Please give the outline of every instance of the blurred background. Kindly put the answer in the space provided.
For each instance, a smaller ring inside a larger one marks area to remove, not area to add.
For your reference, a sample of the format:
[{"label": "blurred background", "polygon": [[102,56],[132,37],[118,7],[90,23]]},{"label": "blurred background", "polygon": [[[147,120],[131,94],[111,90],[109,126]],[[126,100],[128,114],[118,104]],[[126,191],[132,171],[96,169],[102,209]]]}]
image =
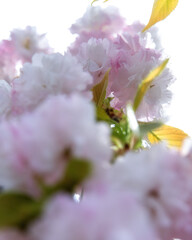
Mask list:
[{"label": "blurred background", "polygon": [[[192,79],[192,61],[191,57],[192,53],[192,29],[191,25],[192,21],[192,5],[190,0],[180,0],[177,8],[167,19],[155,25],[159,28],[159,34],[161,38],[162,46],[164,47],[166,55],[170,58],[169,66],[177,80],[173,85],[172,90],[174,94],[170,110],[170,117],[168,124],[183,130],[191,136],[192,136]],[[73,40],[75,36],[71,35],[68,29],[75,20],[81,17],[85,12],[87,7],[91,4],[91,0],[0,0],[1,5],[0,22],[0,39],[8,38],[11,30],[15,28],[25,28],[27,25],[36,26],[39,33],[47,33],[47,37],[50,45],[52,47],[57,51],[63,53],[67,47]],[[100,5],[104,6],[111,5],[118,7],[122,15],[126,18],[128,23],[131,23],[137,20],[145,24],[148,22],[151,12],[154,0],[110,0],[105,4],[100,0],[95,5]]]}]

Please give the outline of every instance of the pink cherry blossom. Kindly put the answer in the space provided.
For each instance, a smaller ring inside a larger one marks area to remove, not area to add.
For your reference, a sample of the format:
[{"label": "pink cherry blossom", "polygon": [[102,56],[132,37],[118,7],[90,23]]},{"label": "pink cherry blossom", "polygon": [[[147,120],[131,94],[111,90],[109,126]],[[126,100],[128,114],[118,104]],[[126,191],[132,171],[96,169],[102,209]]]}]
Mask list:
[{"label": "pink cherry blossom", "polygon": [[89,41],[81,44],[78,51],[77,57],[82,64],[85,70],[89,72],[92,75],[93,79],[93,83],[88,87],[90,88],[97,84],[98,83],[103,79],[104,75],[109,69],[111,66],[111,60],[112,56],[116,53],[116,50],[112,42],[105,38],[103,39],[90,38]]},{"label": "pink cherry blossom", "polygon": [[[101,27],[105,22],[105,10],[100,8],[94,8],[87,11],[84,17],[72,26],[73,31],[79,34],[79,37],[69,49],[72,54],[78,57],[83,64],[85,69],[89,71],[92,75],[94,80],[91,87],[101,81],[106,71],[110,68],[109,83],[107,91],[107,96],[112,96],[113,98],[111,106],[117,109],[125,109],[128,102],[133,103],[138,87],[141,82],[151,70],[161,64],[163,60],[161,47],[158,40],[156,28],[153,27],[152,29],[143,33],[141,32],[144,26],[140,23],[136,22],[131,25],[125,25],[125,21],[118,30],[114,28],[113,34],[107,34],[106,29]],[[154,80],[149,89],[136,113],[137,119],[144,121],[150,121],[154,119],[160,119],[166,117],[166,110],[171,100],[172,95],[169,87],[172,83],[175,80],[167,67],[162,74]],[[102,15],[97,23],[90,23],[89,18],[94,22],[94,18],[91,18],[93,13]],[[94,28],[94,31],[89,30]]]},{"label": "pink cherry blossom", "polygon": [[78,36],[75,41],[70,47],[70,51],[74,54],[78,52],[78,49],[81,44],[81,43],[86,42],[91,38],[93,37],[98,39],[101,38],[111,38],[119,32],[121,31],[121,30],[125,25],[125,20],[120,14],[117,8],[113,7],[109,7],[102,9],[102,8],[98,6],[96,7],[89,7],[83,17],[77,20],[75,24],[72,25],[70,30],[74,34],[78,34]]},{"label": "pink cherry blossom", "polygon": [[106,195],[106,194],[94,197],[88,196],[83,201],[78,204],[63,195],[55,196],[48,204],[42,217],[37,222],[33,224],[29,232],[32,237],[36,240],[62,240],[64,236],[68,240],[74,240],[78,239],[89,240],[137,240],[144,238],[150,240],[157,239],[153,230],[150,226],[147,216],[144,209],[138,205],[136,201],[132,197],[124,193],[122,194]]},{"label": "pink cherry blossom", "polygon": [[[143,51],[136,54],[128,59],[129,62],[116,63],[116,70],[114,67],[111,72],[109,80],[110,80],[108,93],[111,92],[113,93],[114,97],[113,101],[111,103],[112,107],[119,109],[124,108],[128,102],[133,102],[134,98],[135,98],[138,87],[141,82],[150,71],[152,69],[155,67],[153,60],[146,61],[147,53]],[[164,111],[164,105],[169,104],[171,100],[171,92],[167,87],[172,80],[172,75],[170,75],[169,71],[165,69],[165,72],[154,80],[146,94],[136,113],[137,118],[141,120],[147,120],[159,119],[164,116],[163,109]],[[155,63],[157,64],[158,59]]]},{"label": "pink cherry blossom", "polygon": [[48,42],[45,36],[45,34],[38,34],[35,27],[28,26],[24,29],[14,29],[11,33],[10,38],[11,36],[11,41],[14,47],[14,50],[17,56],[17,58],[23,62],[29,62],[32,60],[32,56],[36,53],[47,53],[51,51],[50,46],[49,48]]},{"label": "pink cherry blossom", "polygon": [[139,21],[135,21],[137,22],[134,22],[130,25],[125,25],[120,34],[125,40],[131,44],[132,40],[136,38],[139,45],[144,47],[147,48],[151,48],[162,51],[162,47],[159,38],[160,38],[158,34],[158,29],[154,26],[147,30],[148,31],[142,32],[142,31],[145,25],[139,22]]},{"label": "pink cherry blossom", "polygon": [[[134,37],[125,37],[119,36],[115,41],[115,45],[119,50],[117,54],[113,58],[111,70],[109,79],[108,94],[113,93],[114,98],[111,103],[113,107],[118,109],[125,108],[128,102],[133,102],[139,85],[149,72],[156,67],[161,64],[161,56],[160,52],[154,49],[146,48],[142,46],[142,42],[139,37],[139,35],[135,35]],[[164,109],[165,105],[170,103],[171,97],[171,93],[168,87],[173,82],[173,78],[171,74],[167,68],[163,73],[153,81],[142,102],[136,113],[137,118],[141,120],[141,119],[146,121],[154,119],[158,119],[164,117]]]},{"label": "pink cherry blossom", "polygon": [[97,6],[98,7],[89,7],[83,17],[77,20],[76,23],[71,26],[71,32],[74,33],[80,34],[83,32],[103,32],[107,34],[112,34],[117,32],[121,30],[121,29],[125,24],[125,19],[121,16],[120,15],[118,9],[114,7],[110,7],[103,9],[101,7]]}]

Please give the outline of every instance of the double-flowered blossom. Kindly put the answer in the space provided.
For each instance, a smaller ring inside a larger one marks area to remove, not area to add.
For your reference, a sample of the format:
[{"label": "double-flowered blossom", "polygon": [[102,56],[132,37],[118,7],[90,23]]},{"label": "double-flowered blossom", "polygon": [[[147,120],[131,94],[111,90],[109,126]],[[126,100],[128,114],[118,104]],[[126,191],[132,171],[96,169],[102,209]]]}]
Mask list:
[{"label": "double-flowered blossom", "polygon": [[47,183],[53,183],[61,177],[64,171],[68,159],[65,153],[70,152],[72,156],[86,159],[92,162],[95,171],[100,168],[109,163],[111,157],[110,140],[110,132],[108,127],[103,123],[96,123],[95,119],[94,108],[85,98],[78,95],[73,95],[69,96],[57,96],[49,99],[33,112],[23,115],[18,119],[12,119],[8,121],[3,121],[0,126],[1,131],[0,140],[1,144],[0,155],[0,186],[6,189],[20,189],[24,191],[28,191],[33,194],[36,194],[38,179],[42,179]]},{"label": "double-flowered blossom", "polygon": [[93,86],[100,82],[109,68],[111,67],[111,59],[114,54],[116,50],[111,42],[106,38],[102,39],[90,38],[87,43],[82,43],[80,47],[79,46],[79,51],[77,57],[82,64],[84,69],[89,72],[92,76],[93,78],[93,84],[88,86],[89,89]]},{"label": "double-flowered blossom", "polygon": [[189,239],[191,238],[186,238],[187,234],[192,235],[191,223],[192,223],[191,213],[192,209],[191,205],[192,193],[192,165],[188,158],[183,157],[177,150],[171,150],[162,145],[152,146],[151,149],[135,153],[131,152],[122,157],[117,158],[109,173],[109,180],[113,191],[127,191],[136,197],[143,206],[147,209],[153,223],[161,235],[163,239],[171,239],[174,237],[181,237],[181,239]]},{"label": "double-flowered blossom", "polygon": [[32,63],[25,63],[21,71],[21,76],[13,80],[12,97],[12,111],[17,114],[27,110],[30,110],[37,106],[43,100],[50,95],[69,94],[75,92],[82,92],[86,90],[87,85],[92,84],[92,79],[91,75],[87,72],[83,70],[82,64],[73,56],[69,52],[64,55],[58,53],[48,54],[36,54],[33,58]]},{"label": "double-flowered blossom", "polygon": [[[161,64],[162,60],[161,51],[158,50],[159,46],[156,44],[154,34],[148,33],[141,33],[143,25],[139,23],[135,23],[132,25],[128,25],[121,35],[116,38],[114,43],[118,50],[119,50],[116,56],[113,58],[111,74],[109,80],[109,92],[113,92],[114,98],[112,102],[112,106],[118,109],[125,108],[127,102],[133,102],[137,90],[140,83],[147,75],[150,71],[156,67]],[[174,80],[172,75],[167,68],[163,73],[153,81],[138,110],[136,113],[138,119],[151,120],[155,118],[161,118],[163,114],[164,107],[170,103],[171,97],[171,93],[168,87]]]},{"label": "double-flowered blossom", "polygon": [[83,17],[77,20],[75,24],[72,25],[70,30],[74,34],[78,34],[78,35],[75,42],[70,46],[70,50],[73,54],[77,53],[80,46],[83,42],[87,42],[92,37],[97,39],[102,38],[110,38],[110,39],[119,32],[123,28],[125,24],[125,20],[120,14],[118,9],[114,7],[110,7],[103,9],[101,7],[97,6],[97,7],[89,7]]},{"label": "double-flowered blossom", "polygon": [[73,34],[77,34],[79,35],[77,38],[75,43],[71,47],[71,48],[75,53],[82,42],[86,42],[89,38],[94,37],[98,38],[111,37],[119,31],[121,30],[121,29],[125,24],[125,20],[120,14],[118,9],[114,7],[110,7],[103,9],[101,7],[97,6],[98,7],[89,7],[83,17],[77,20],[76,23],[72,25],[70,30]]},{"label": "double-flowered blossom", "polygon": [[[141,47],[136,51],[132,53],[133,49],[129,49],[128,44],[125,44],[121,49],[121,43],[118,43],[120,50],[113,63],[109,80],[109,87],[108,92],[113,94],[114,98],[111,103],[112,107],[119,109],[125,108],[128,102],[133,102],[139,85],[151,70],[158,66],[161,62],[159,53],[152,49],[145,49]],[[137,118],[147,121],[155,119],[161,119],[164,115],[164,107],[170,103],[171,97],[171,93],[168,88],[173,80],[171,75],[168,69],[165,69],[163,73],[153,81],[148,90],[145,96],[136,113]]]}]

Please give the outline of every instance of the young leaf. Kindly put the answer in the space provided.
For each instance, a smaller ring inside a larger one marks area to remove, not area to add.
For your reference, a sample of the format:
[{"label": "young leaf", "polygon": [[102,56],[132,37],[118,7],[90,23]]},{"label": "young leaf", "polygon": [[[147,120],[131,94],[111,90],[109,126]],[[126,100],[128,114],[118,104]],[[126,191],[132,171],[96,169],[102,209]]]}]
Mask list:
[{"label": "young leaf", "polygon": [[148,23],[142,31],[143,32],[150,28],[152,26],[156,23],[166,18],[176,7],[178,3],[178,0],[155,0],[154,3],[150,19]]},{"label": "young leaf", "polygon": [[156,129],[157,130],[150,131],[152,132],[148,134],[148,138],[151,143],[157,143],[160,141],[166,141],[170,147],[175,147],[179,148],[181,147],[184,140],[184,139],[188,137],[188,135],[184,132],[181,130],[177,128],[172,127],[167,125],[162,125],[161,127]]},{"label": "young leaf", "polygon": [[11,226],[24,227],[28,222],[32,220],[40,214],[40,211],[41,207],[39,203],[34,200],[29,196],[25,194],[13,192],[6,192],[8,193],[4,193],[0,194],[0,227],[9,227]]},{"label": "young leaf", "polygon": [[154,79],[158,76],[159,76],[166,66],[169,60],[170,59],[166,59],[162,64],[151,71],[144,79],[139,86],[137,90],[137,92],[134,100],[133,107],[134,111],[136,111],[140,104],[147,91],[151,84]]},{"label": "young leaf", "polygon": [[106,91],[108,84],[108,80],[110,68],[105,74],[105,75],[102,81],[93,87],[92,91],[93,93],[93,100],[99,108],[100,107],[101,107],[103,103],[106,96]]}]

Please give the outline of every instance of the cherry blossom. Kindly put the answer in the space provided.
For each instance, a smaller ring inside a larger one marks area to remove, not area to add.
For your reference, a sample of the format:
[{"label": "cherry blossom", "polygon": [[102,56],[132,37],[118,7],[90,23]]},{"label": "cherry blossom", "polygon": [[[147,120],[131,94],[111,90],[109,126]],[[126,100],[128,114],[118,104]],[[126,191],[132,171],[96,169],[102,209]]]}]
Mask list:
[{"label": "cherry blossom", "polygon": [[11,41],[13,45],[17,58],[23,62],[29,62],[32,60],[32,56],[36,53],[41,53],[39,52],[46,53],[47,53],[51,51],[50,46],[49,48],[48,42],[45,36],[45,34],[38,34],[35,27],[27,26],[26,29],[14,29],[11,33]]},{"label": "cherry blossom", "polygon": [[38,54],[33,57],[32,63],[25,63],[21,71],[21,76],[13,80],[12,99],[12,111],[17,114],[27,110],[30,110],[37,106],[38,104],[50,95],[67,94],[74,92],[80,92],[86,90],[87,85],[92,84],[92,78],[88,72],[84,71],[81,63],[73,56],[69,53],[62,55],[58,53],[48,55],[44,54]]},{"label": "cherry blossom", "polygon": [[191,229],[191,204],[190,204],[192,196],[192,176],[191,178],[192,167],[191,163],[188,159],[184,157],[176,150],[167,149],[162,145],[157,145],[148,150],[134,153],[132,152],[127,153],[125,156],[117,158],[115,165],[111,168],[111,172],[109,173],[109,177],[112,189],[116,191],[127,191],[134,195],[145,207],[148,211],[156,227],[162,235],[162,239],[170,239],[176,236],[181,237],[180,234],[182,230],[186,234],[192,234]]},{"label": "cherry blossom", "polygon": [[144,237],[147,239],[157,239],[154,231],[150,227],[148,219],[144,209],[137,204],[131,196],[124,194],[104,195],[94,197],[89,196],[79,204],[76,203],[64,195],[58,195],[49,202],[42,217],[31,227],[30,232],[32,236],[35,240],[52,240],[53,238],[56,240],[62,240],[64,235],[67,240],[85,239],[86,240],[99,240],[97,239],[106,240],[139,240]]}]

